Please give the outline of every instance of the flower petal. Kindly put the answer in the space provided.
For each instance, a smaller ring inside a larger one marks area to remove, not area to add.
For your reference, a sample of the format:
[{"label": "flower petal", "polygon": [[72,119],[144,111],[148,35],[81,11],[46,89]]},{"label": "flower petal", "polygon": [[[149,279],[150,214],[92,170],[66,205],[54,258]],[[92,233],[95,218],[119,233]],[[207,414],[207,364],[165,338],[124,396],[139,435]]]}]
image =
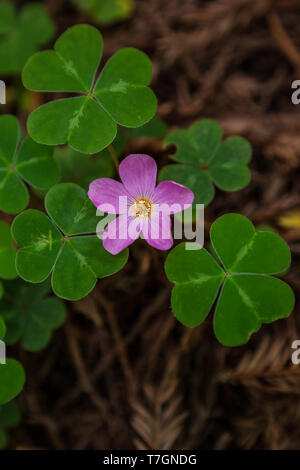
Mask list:
[{"label": "flower petal", "polygon": [[103,212],[114,214],[125,213],[128,211],[128,206],[132,203],[132,199],[129,194],[126,190],[123,184],[110,178],[100,178],[92,182],[89,187],[88,196],[97,208]]},{"label": "flower petal", "polygon": [[143,154],[132,154],[128,156],[120,163],[119,170],[120,177],[125,187],[132,197],[136,199],[143,196],[150,198],[155,188],[157,175],[157,166],[155,160],[150,156]]},{"label": "flower petal", "polygon": [[194,199],[194,193],[189,189],[182,185],[172,181],[163,181],[156,187],[153,196],[153,202],[159,205],[160,209],[162,205],[168,206],[166,209],[161,211],[171,214],[174,214],[182,211],[187,208],[191,206]]},{"label": "flower petal", "polygon": [[158,212],[153,216],[145,220],[142,229],[143,235],[148,244],[159,250],[167,250],[171,248],[173,244],[172,229],[171,219],[170,219],[169,215],[163,214],[162,212]]},{"label": "flower petal", "polygon": [[125,214],[122,214],[111,222],[107,226],[103,234],[103,245],[106,250],[112,254],[115,255],[119,253],[124,249],[134,242],[139,236],[142,228],[142,223],[137,218],[133,217],[129,217]]}]

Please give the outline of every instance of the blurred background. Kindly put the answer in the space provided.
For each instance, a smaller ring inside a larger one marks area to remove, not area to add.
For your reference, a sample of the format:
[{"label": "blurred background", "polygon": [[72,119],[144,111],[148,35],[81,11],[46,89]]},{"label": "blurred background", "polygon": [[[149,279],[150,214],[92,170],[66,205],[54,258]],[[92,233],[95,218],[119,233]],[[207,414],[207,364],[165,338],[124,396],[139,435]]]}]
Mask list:
[{"label": "blurred background", "polygon": [[[48,347],[40,353],[26,353],[17,346],[12,349],[14,357],[19,358],[27,371],[27,384],[18,399],[23,418],[20,426],[11,432],[10,449],[300,449],[300,367],[291,363],[292,342],[300,338],[299,301],[289,319],[266,325],[243,347],[231,348],[220,345],[213,334],[211,313],[201,326],[192,330],[182,326],[174,319],[170,305],[171,285],[164,276],[163,262],[167,254],[155,251],[141,240],[132,246],[130,260],[123,271],[100,282],[89,296],[79,302],[67,302],[68,316],[66,324],[55,333]],[[99,9],[95,0],[44,0],[43,4],[56,25],[54,39],[42,47],[52,46],[55,38],[74,23],[89,23],[99,27],[104,39],[104,61],[120,48],[130,46],[139,48],[149,55],[154,65],[152,86],[159,100],[158,113],[171,129],[186,127],[200,118],[210,117],[219,121],[226,136],[237,134],[248,138],[253,146],[252,179],[247,189],[234,193],[217,192],[215,199],[205,210],[206,230],[222,213],[237,212],[246,215],[257,225],[266,225],[276,230],[290,244],[293,260],[292,267],[285,279],[300,296],[300,107],[291,103],[292,81],[300,78],[300,2],[296,0],[111,0],[110,7]],[[27,115],[34,108],[55,96],[25,92],[18,74],[2,74],[0,61],[0,78],[7,82],[7,103],[1,112],[17,114],[25,128]],[[169,162],[170,149],[163,149],[160,139],[139,138],[128,143],[127,153],[142,151],[155,157],[160,167]],[[32,194],[31,207],[43,208],[42,200]],[[1,214],[1,218],[10,222],[14,218]],[[28,2],[14,1],[18,8]]]}]

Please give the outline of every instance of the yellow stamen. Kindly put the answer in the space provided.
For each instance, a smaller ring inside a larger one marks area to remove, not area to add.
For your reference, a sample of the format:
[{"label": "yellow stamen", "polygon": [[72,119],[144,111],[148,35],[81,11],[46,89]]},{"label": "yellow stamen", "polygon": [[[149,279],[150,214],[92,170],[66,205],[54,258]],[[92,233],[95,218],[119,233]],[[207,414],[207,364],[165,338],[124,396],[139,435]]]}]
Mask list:
[{"label": "yellow stamen", "polygon": [[134,202],[131,207],[131,214],[136,217],[144,217],[142,218],[150,217],[152,209],[153,203],[149,200],[147,198],[141,197]]}]

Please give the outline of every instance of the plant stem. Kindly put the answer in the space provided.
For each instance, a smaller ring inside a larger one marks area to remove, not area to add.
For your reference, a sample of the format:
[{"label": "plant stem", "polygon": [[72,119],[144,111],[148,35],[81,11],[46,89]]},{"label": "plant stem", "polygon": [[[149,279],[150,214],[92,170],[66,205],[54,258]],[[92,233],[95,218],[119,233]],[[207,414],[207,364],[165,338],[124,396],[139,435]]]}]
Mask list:
[{"label": "plant stem", "polygon": [[118,172],[119,167],[119,163],[117,155],[112,145],[111,144],[108,146],[108,150],[111,156],[113,162],[116,168],[117,172]]}]

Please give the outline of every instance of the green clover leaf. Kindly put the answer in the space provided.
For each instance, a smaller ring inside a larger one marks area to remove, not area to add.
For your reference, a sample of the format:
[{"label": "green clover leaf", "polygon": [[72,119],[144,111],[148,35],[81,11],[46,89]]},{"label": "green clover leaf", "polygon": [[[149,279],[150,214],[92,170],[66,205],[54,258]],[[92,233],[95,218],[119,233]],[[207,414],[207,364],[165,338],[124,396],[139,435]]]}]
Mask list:
[{"label": "green clover leaf", "polygon": [[25,138],[19,150],[20,132],[20,127],[17,119],[11,115],[0,115],[0,209],[10,214],[19,212],[27,206],[29,201],[29,194],[24,181],[37,189],[48,189],[59,180],[59,169],[57,164],[53,157],[53,148],[38,144],[29,137]]},{"label": "green clover leaf", "polygon": [[[23,368],[19,362],[13,359],[6,359],[6,363],[0,363],[0,405],[7,403],[20,393],[24,385],[25,381],[25,373]],[[6,326],[4,321],[2,317],[0,317],[0,340],[4,340],[3,339],[6,333]],[[5,445],[6,441],[6,436],[3,430],[1,430],[1,419],[0,421],[0,448]],[[1,406],[0,408],[0,417],[1,415]]]},{"label": "green clover leaf", "polygon": [[[7,279],[7,280],[14,279],[17,275],[15,267],[15,262],[16,252],[13,246],[13,242],[9,225],[2,221],[0,221],[0,278]],[[0,297],[2,297],[3,291],[2,285],[1,283],[0,293]]]},{"label": "green clover leaf", "polygon": [[21,416],[20,409],[14,401],[9,402],[0,406],[0,449],[3,449],[7,444],[8,437],[7,435],[7,431],[18,426],[21,420]]},{"label": "green clover leaf", "polygon": [[128,249],[114,257],[104,249],[102,243],[96,235],[96,227],[99,221],[93,205],[82,188],[72,183],[62,183],[51,188],[45,197],[45,205],[48,216],[38,210],[27,210],[17,216],[12,224],[12,233],[16,242],[20,247],[16,256],[16,268],[18,273],[24,280],[35,283],[43,282],[52,272],[52,287],[55,294],[59,297],[69,300],[77,300],[87,295],[94,287],[98,278],[109,276],[120,270],[126,264],[128,257]]},{"label": "green clover leaf", "polygon": [[0,20],[0,73],[2,76],[7,74],[20,73],[28,58],[38,50],[42,46],[48,43],[54,35],[55,28],[54,24],[43,6],[36,3],[30,3],[24,6],[18,14],[13,4],[10,1],[4,0],[0,2],[0,9],[1,13]]},{"label": "green clover leaf", "polygon": [[50,284],[48,280],[40,284],[31,284],[18,279],[18,280],[5,283],[5,297],[0,303],[0,310],[5,321],[6,325],[6,333],[4,339],[7,345],[13,344],[20,340],[25,350],[30,351],[36,351],[40,350],[46,346],[51,338],[52,332],[64,323],[66,316],[66,310],[64,304],[54,297],[46,297],[50,289]]},{"label": "green clover leaf", "polygon": [[291,259],[289,249],[285,242],[276,234],[272,232],[255,230],[254,226],[246,217],[236,214],[227,214],[217,219],[211,227],[210,234],[213,250],[222,268],[214,257],[203,248],[195,250],[196,244],[188,244],[182,243],[172,250],[167,259],[165,268],[168,279],[176,284],[172,293],[172,305],[173,311],[178,320],[186,326],[193,327],[197,326],[204,321],[221,290],[216,306],[214,318],[214,329],[216,336],[221,343],[228,346],[237,346],[247,342],[251,334],[259,329],[262,323],[269,323],[288,316],[294,308],[294,295],[292,289],[280,279],[269,276],[282,273],[289,267]]},{"label": "green clover leaf", "polygon": [[249,183],[251,176],[248,164],[251,158],[251,147],[247,140],[238,136],[233,136],[228,138],[222,142],[222,130],[218,123],[209,119],[204,119],[195,123],[187,130],[178,130],[171,133],[165,138],[165,145],[174,144],[177,146],[177,152],[171,158],[181,164],[166,165],[161,171],[159,177],[159,181],[168,180],[172,180],[184,185],[191,189],[195,195],[194,204],[203,204],[207,205],[212,201],[215,192],[214,184],[223,191],[236,191],[242,189]]},{"label": "green clover leaf", "polygon": [[152,65],[150,59],[141,51],[131,48],[122,49],[112,56],[107,62],[94,86],[94,81],[101,57],[103,44],[101,35],[97,29],[88,25],[77,25],[68,29],[59,37],[54,46],[54,50],[48,50],[37,53],[29,59],[23,70],[23,82],[25,87],[34,91],[67,92],[78,93],[82,96],[56,100],[43,105],[30,114],[27,125],[30,136],[40,144],[55,145],[69,143],[71,147],[80,152],[91,154],[101,151],[113,141],[117,132],[117,124],[127,127],[138,127],[149,121],[155,113],[157,105],[155,96],[148,86],[152,73]]},{"label": "green clover leaf", "polygon": [[17,361],[13,359],[6,359],[6,364],[0,364],[0,406],[10,401],[18,395],[21,391],[24,385],[25,381],[25,373],[23,368],[21,364]]},{"label": "green clover leaf", "polygon": [[89,14],[93,20],[101,25],[110,25],[123,20],[130,18],[134,10],[135,5],[133,0],[73,0],[73,3],[81,10]]}]

